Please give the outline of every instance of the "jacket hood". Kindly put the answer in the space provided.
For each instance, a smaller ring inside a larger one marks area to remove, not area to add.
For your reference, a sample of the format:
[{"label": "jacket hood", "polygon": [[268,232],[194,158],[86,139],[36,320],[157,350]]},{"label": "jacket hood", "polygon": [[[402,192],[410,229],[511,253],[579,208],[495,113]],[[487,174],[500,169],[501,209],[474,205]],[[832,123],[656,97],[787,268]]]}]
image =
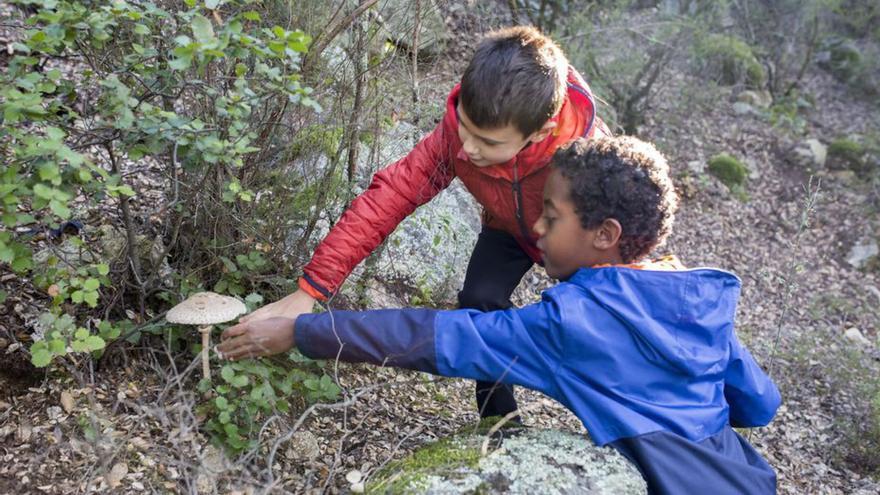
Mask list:
[{"label": "jacket hood", "polygon": [[600,268],[584,268],[575,273],[568,281],[586,293],[587,298],[605,310],[635,336],[639,352],[656,365],[676,370],[690,377],[723,370],[727,363],[729,348],[727,344],[734,330],[734,319],[741,286],[739,278],[729,272],[706,268],[675,270],[650,270],[611,266]]}]

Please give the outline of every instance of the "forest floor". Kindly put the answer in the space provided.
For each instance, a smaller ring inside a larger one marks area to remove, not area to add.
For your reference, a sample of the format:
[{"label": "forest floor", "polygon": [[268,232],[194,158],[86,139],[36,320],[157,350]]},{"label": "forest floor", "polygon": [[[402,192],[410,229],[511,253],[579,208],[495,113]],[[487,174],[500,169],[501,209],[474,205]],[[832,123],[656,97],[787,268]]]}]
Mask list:
[{"label": "forest floor", "polygon": [[[785,401],[771,425],[745,434],[777,471],[780,493],[880,493],[880,481],[867,475],[865,466],[880,462],[869,444],[859,451],[858,425],[864,421],[868,400],[862,387],[877,383],[880,292],[875,272],[854,269],[846,261],[850,248],[864,236],[879,233],[878,196],[872,185],[847,175],[821,171],[813,176],[797,165],[792,149],[802,138],[769,123],[761,114],[737,114],[732,105],[737,96],[726,88],[704,88],[684,74],[675,74],[654,98],[657,103],[638,136],[653,142],[668,156],[683,198],[673,234],[663,251],[677,254],[687,266],[715,266],[737,273],[744,283],[738,314],[738,334],[780,386]],[[297,432],[290,431],[298,414],[267,427],[262,451],[232,461],[220,454],[197,428],[202,418],[194,411],[193,370],[171,371],[161,349],[127,348],[124,363],[94,371],[86,388],[54,375],[25,387],[0,373],[0,493],[152,492],[248,493],[265,489],[294,493],[346,492],[351,486],[346,477],[356,470],[367,478],[388,462],[478,421],[471,382],[437,378],[410,372],[340,365],[338,375],[348,401],[309,410]],[[839,136],[877,132],[880,112],[819,69],[808,72],[803,87],[819,104],[804,116],[807,136],[827,142]],[[516,392],[528,426],[584,431],[577,419],[556,402],[521,388]],[[732,193],[714,178],[693,169],[721,150],[741,158],[751,167],[746,198]],[[449,59],[425,69],[432,84],[424,89],[423,99],[442,99],[461,71],[463,56],[452,47]],[[539,268],[528,274],[514,296],[519,305],[531,301],[550,283]],[[482,24],[459,11],[448,14],[461,37],[478,32]],[[857,342],[843,335],[855,327],[866,339]],[[294,435],[291,441],[275,442],[287,433]]]}]

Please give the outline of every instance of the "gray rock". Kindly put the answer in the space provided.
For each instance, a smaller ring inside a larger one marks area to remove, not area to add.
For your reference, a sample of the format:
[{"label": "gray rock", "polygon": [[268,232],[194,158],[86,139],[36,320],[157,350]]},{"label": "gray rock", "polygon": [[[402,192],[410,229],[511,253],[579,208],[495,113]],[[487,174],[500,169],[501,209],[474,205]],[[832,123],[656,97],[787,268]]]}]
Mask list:
[{"label": "gray rock", "polygon": [[308,431],[298,431],[291,437],[288,448],[286,452],[287,457],[296,461],[311,461],[320,456],[320,446],[317,437],[312,433]]},{"label": "gray rock", "polygon": [[796,146],[793,152],[793,160],[802,167],[808,170],[817,170],[824,167],[827,157],[827,147],[816,139],[812,138],[803,141]]},{"label": "gray rock", "polygon": [[[504,494],[568,494],[581,493],[602,494],[643,494],[647,491],[645,483],[635,466],[610,447],[596,447],[586,436],[554,430],[533,430],[517,428],[501,431],[506,435],[502,440],[492,439],[488,455],[480,457],[481,447],[486,437],[480,434],[464,434],[429,445],[380,473],[367,488],[382,493],[457,494],[461,493]],[[449,462],[450,458],[461,462]]]},{"label": "gray rock", "polygon": [[705,160],[692,160],[687,163],[687,167],[689,171],[695,173],[693,174],[699,175],[704,173],[706,169],[706,164]]},{"label": "gray rock", "polygon": [[738,101],[738,102],[733,103],[732,107],[735,114],[740,115],[745,115],[757,113],[756,112],[755,108],[750,104]]},{"label": "gray rock", "polygon": [[877,256],[880,251],[876,240],[872,238],[863,238],[855,245],[851,249],[846,261],[852,266],[858,269],[864,267],[870,258]]},{"label": "gray rock", "polygon": [[851,342],[860,346],[867,347],[871,345],[871,343],[862,333],[859,329],[855,327],[851,327],[845,331],[844,336]]},{"label": "gray rock", "polygon": [[772,96],[769,91],[765,90],[756,91],[754,90],[741,91],[737,97],[738,102],[742,102],[757,108],[767,109],[772,104],[773,100]]}]

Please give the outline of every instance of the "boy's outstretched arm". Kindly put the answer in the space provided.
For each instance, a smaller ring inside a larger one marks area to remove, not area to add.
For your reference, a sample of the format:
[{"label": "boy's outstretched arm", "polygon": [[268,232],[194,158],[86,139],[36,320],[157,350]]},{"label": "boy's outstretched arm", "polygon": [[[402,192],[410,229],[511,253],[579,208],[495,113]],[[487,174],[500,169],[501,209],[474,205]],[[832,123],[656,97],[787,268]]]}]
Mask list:
[{"label": "boy's outstretched arm", "polygon": [[[449,140],[442,122],[402,159],[376,173],[368,190],[357,197],[317,248],[299,283],[299,290],[240,319],[240,323],[228,329],[221,338],[225,341],[232,339],[227,346],[229,353],[241,346],[250,348],[257,343],[257,336],[252,336],[251,324],[260,320],[279,317],[292,319],[311,312],[317,300],[325,300],[335,293],[350,272],[390,234],[402,220],[419,206],[427,202],[450,184],[453,178],[449,154]],[[286,337],[281,329],[270,335],[266,329],[259,337],[263,342],[258,347],[263,350],[258,356],[270,355],[271,344],[283,342]]]},{"label": "boy's outstretched arm", "polygon": [[730,341],[730,354],[725,379],[724,395],[729,405],[730,422],[733,427],[752,427],[763,426],[769,423],[781,403],[781,397],[778,389],[770,377],[761,369],[752,356],[739,342],[734,334]]},{"label": "boy's outstretched arm", "polygon": [[440,311],[421,309],[359,311],[335,311],[301,316],[296,320],[295,341],[302,354],[317,359],[339,359],[346,362],[361,362],[417,370],[445,376],[463,377],[485,381],[497,381],[521,385],[555,395],[554,371],[559,364],[560,344],[547,325],[546,308],[542,303],[523,308],[485,313],[473,310]]}]

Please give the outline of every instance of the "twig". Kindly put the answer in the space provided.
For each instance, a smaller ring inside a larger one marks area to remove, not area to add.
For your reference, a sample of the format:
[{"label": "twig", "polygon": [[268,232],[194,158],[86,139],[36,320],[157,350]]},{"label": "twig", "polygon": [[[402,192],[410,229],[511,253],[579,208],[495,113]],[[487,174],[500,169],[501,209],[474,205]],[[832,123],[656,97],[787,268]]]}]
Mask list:
[{"label": "twig", "polygon": [[362,14],[367,10],[376,4],[379,0],[364,0],[350,15],[324,30],[327,35],[321,35],[318,39],[314,41],[304,60],[302,72],[306,74],[310,73],[322,53],[329,45],[343,30],[349,26]]},{"label": "twig", "polygon": [[488,450],[488,446],[492,436],[508,422],[520,414],[520,410],[516,409],[508,413],[494,424],[487,432],[481,447],[481,457],[486,457]]}]

